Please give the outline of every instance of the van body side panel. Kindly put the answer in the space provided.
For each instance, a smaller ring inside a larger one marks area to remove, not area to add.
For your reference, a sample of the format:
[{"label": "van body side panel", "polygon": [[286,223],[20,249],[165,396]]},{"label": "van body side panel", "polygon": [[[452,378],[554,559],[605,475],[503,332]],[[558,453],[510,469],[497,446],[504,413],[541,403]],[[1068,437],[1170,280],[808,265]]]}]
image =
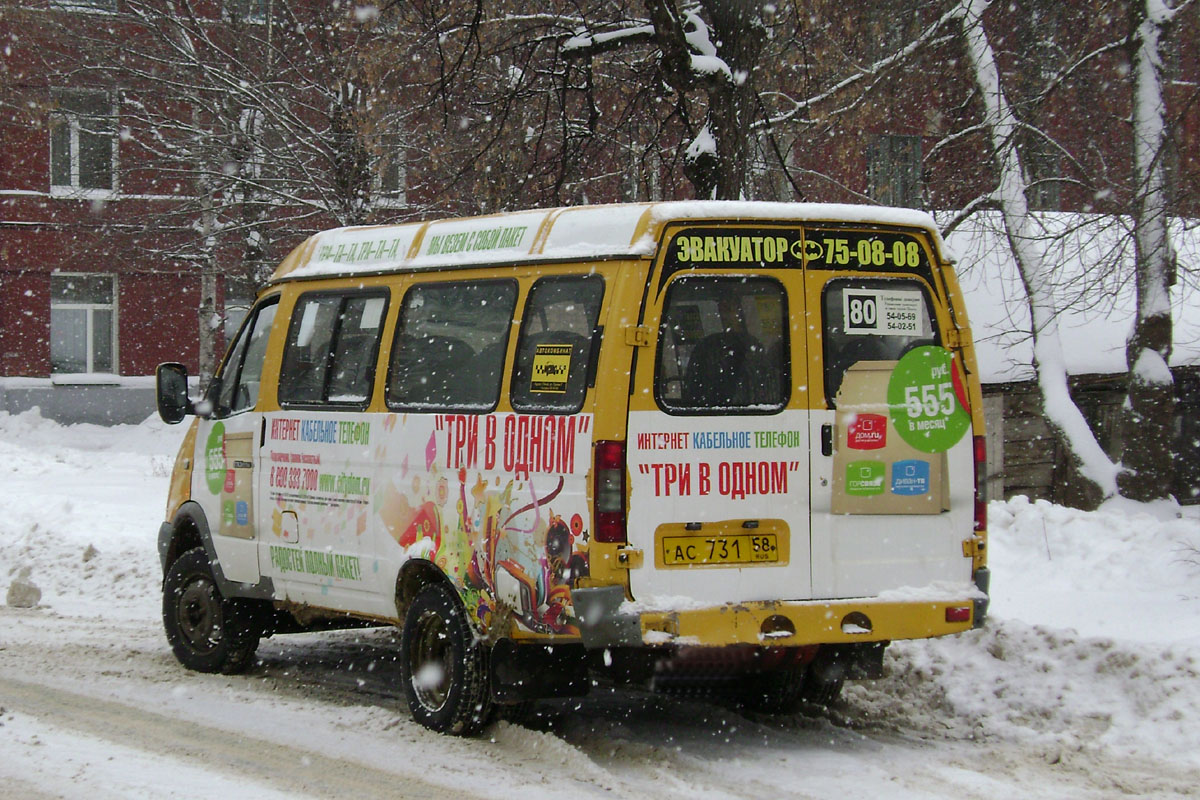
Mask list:
[{"label": "van body side panel", "polygon": [[177,453],[171,476],[165,516],[166,521],[173,519],[180,506],[191,498],[192,479],[196,460],[196,442],[199,419],[194,417],[186,431]]},{"label": "van body side panel", "polygon": [[587,511],[586,484],[592,437],[591,414],[565,416],[506,413],[486,414],[380,414],[380,436],[373,448],[384,468],[372,489],[372,517],[381,581],[393,583],[403,563],[414,557],[433,562],[459,589],[465,604],[480,629],[487,630],[500,616],[509,615],[519,632],[576,635],[569,590],[587,571]]},{"label": "van body side panel", "polygon": [[375,545],[371,525],[370,500],[378,471],[375,443],[378,439],[376,414],[329,411],[283,411],[266,413],[259,503],[260,563],[288,601],[377,614],[388,611],[373,598],[384,590],[375,563]]},{"label": "van body side panel", "polygon": [[255,481],[257,477],[257,439],[262,416],[254,412],[247,412],[216,420],[202,420],[198,427],[196,439],[196,461],[202,468],[192,470],[191,497],[201,506],[213,533],[213,546],[227,580],[245,583],[257,583],[260,577],[255,526],[253,519]]}]

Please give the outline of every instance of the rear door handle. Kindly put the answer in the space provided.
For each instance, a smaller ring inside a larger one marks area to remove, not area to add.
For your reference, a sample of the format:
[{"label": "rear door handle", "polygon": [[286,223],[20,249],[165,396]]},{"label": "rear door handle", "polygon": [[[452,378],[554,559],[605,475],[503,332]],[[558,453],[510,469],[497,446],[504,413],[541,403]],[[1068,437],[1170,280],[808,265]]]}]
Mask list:
[{"label": "rear door handle", "polygon": [[823,456],[828,457],[833,456],[833,424],[826,423],[821,425],[821,452]]}]

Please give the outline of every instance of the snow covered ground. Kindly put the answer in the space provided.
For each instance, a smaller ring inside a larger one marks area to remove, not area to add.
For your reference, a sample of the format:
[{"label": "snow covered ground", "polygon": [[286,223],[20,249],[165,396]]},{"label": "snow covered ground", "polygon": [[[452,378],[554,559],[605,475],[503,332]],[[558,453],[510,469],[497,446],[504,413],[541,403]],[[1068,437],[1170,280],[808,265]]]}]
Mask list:
[{"label": "snow covered ground", "polygon": [[629,691],[600,692],[582,701],[546,703],[544,719],[526,728],[499,721],[479,739],[461,740],[432,734],[410,721],[396,683],[396,638],[387,630],[279,637],[263,642],[260,663],[244,676],[205,676],[178,667],[161,634],[156,536],[165,503],[167,479],[182,430],[151,421],[135,427],[60,426],[28,413],[0,416],[0,593],[6,593],[24,569],[43,594],[36,609],[0,606],[0,798],[522,797],[733,798],[1092,798],[1197,796],[1200,767],[1200,515],[1127,508],[1088,513],[1020,500],[991,505],[992,617],[986,629],[950,639],[892,645],[887,679],[848,686],[843,702],[829,712],[785,719],[751,716],[720,706]]}]

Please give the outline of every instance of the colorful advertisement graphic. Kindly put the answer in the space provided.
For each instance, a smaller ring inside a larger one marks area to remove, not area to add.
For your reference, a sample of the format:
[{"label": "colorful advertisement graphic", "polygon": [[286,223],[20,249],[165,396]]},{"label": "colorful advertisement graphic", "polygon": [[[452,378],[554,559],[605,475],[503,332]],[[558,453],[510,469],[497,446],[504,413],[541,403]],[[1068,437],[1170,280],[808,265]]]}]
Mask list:
[{"label": "colorful advertisement graphic", "polygon": [[951,352],[942,347],[924,346],[915,349],[903,356],[892,371],[887,390],[887,398],[890,418],[899,436],[916,450],[926,453],[939,453],[947,451],[961,439],[970,427],[970,418],[963,380]]},{"label": "colorful advertisement graphic", "polygon": [[913,459],[900,461],[893,464],[891,468],[892,472],[891,491],[895,495],[909,496],[924,495],[930,492],[931,464],[927,461]]},{"label": "colorful advertisement graphic", "polygon": [[210,492],[215,495],[221,494],[225,486],[226,480],[226,469],[224,443],[225,425],[218,421],[212,425],[205,446],[205,477],[207,486]]},{"label": "colorful advertisement graphic", "polygon": [[848,425],[848,448],[862,450],[874,450],[884,448],[887,443],[887,417],[877,414],[861,413]]},{"label": "colorful advertisement graphic", "polygon": [[[428,417],[388,418],[381,456],[400,464],[375,491],[375,513],[384,532],[407,557],[426,559],[437,565],[461,588],[465,606],[485,630],[498,620],[512,619],[524,630],[546,634],[577,634],[578,630],[570,590],[589,573],[585,478],[589,463],[591,418],[588,414],[565,417],[507,414],[483,416],[445,414]],[[424,470],[414,470],[417,441]]]},{"label": "colorful advertisement graphic", "polygon": [[850,462],[846,467],[845,493],[849,495],[860,497],[878,495],[884,493],[885,473],[885,466],[882,462],[864,460]]},{"label": "colorful advertisement graphic", "polygon": [[[938,398],[938,387],[932,378],[952,375],[949,352],[940,348],[924,347],[916,349],[915,369],[907,354],[899,361],[859,361],[847,369],[837,396],[836,434],[834,438],[832,512],[836,514],[936,514],[949,509],[949,480],[945,452],[931,447],[949,447],[963,436],[964,429],[958,429],[960,413],[969,429],[969,419],[954,395],[952,376],[946,381],[949,388],[941,393],[951,413],[944,417],[927,416],[923,405],[920,420],[936,419],[940,422],[931,428],[941,436],[903,436],[908,425],[907,407],[896,408],[887,402],[891,392],[909,396]],[[930,405],[930,412],[940,412],[943,407]]]}]

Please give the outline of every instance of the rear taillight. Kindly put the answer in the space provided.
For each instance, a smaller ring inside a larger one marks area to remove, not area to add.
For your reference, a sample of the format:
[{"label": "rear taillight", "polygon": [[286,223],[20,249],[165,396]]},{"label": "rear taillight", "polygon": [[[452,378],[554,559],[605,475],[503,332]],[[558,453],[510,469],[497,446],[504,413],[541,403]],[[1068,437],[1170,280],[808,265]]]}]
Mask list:
[{"label": "rear taillight", "polygon": [[985,531],[987,526],[987,506],[986,465],[987,461],[986,440],[985,436],[974,436],[973,441],[975,484],[974,523],[975,530],[981,532]]},{"label": "rear taillight", "polygon": [[945,621],[949,623],[956,623],[967,622],[971,620],[971,616],[972,606],[958,606],[956,607],[947,607],[945,610]]},{"label": "rear taillight", "polygon": [[625,457],[624,443],[619,441],[598,441],[594,449],[594,502],[595,512],[593,537],[597,542],[623,543],[627,540],[626,523]]}]

